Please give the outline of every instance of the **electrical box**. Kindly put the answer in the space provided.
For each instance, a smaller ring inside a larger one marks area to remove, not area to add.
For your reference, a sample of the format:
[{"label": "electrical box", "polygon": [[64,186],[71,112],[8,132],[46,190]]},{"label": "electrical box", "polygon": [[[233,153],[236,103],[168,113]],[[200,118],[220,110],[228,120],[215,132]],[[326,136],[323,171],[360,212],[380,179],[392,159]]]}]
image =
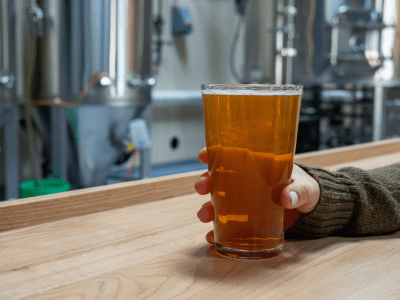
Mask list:
[{"label": "electrical box", "polygon": [[173,30],[172,31],[173,35],[181,35],[188,34],[192,32],[192,19],[190,11],[188,9],[175,5],[172,8],[172,10]]}]

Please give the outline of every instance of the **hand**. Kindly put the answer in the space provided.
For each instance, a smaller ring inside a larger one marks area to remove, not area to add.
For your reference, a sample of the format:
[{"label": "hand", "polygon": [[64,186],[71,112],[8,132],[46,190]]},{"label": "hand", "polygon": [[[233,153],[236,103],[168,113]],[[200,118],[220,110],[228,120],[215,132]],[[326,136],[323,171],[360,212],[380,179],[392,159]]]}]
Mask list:
[{"label": "hand", "polygon": [[[320,195],[320,191],[318,183],[314,178],[309,175],[302,169],[296,165],[294,165],[291,183],[282,190],[281,197],[281,201],[282,205],[285,209],[284,226],[285,230],[294,224],[294,223],[298,218],[300,213],[309,213],[314,209],[318,202]],[[210,191],[209,173],[205,172],[195,184],[195,189],[199,195],[207,195]],[[207,223],[213,221],[213,208],[210,200],[202,206],[197,215],[201,222]],[[199,153],[198,157],[200,162],[206,164],[208,160],[206,148],[204,148]],[[214,244],[214,231],[209,231],[206,236],[206,239],[209,243]]]}]

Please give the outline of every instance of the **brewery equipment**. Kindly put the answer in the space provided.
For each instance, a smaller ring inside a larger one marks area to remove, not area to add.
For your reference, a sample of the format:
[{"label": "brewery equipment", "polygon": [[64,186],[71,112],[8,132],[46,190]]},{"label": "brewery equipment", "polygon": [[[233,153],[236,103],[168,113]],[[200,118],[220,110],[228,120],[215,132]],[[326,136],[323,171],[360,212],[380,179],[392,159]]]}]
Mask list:
[{"label": "brewery equipment", "polygon": [[[0,105],[15,103],[22,100],[27,106],[27,119],[33,111],[30,107],[38,107],[42,113],[42,119],[51,129],[50,133],[53,175],[59,177],[68,178],[70,141],[74,143],[72,151],[79,156],[73,160],[74,177],[78,176],[82,187],[98,185],[105,182],[106,170],[124,150],[123,141],[128,135],[128,122],[140,116],[151,101],[151,89],[155,82],[151,74],[151,29],[152,1],[146,0],[1,0],[0,83]],[[141,152],[141,176],[149,176],[150,162],[148,149]],[[67,111],[70,107],[68,114],[74,116],[77,122],[67,122]],[[35,170],[36,177],[40,177],[37,164]]]},{"label": "brewery equipment", "polygon": [[[171,19],[158,8],[158,29],[157,50],[164,44],[174,46],[166,48],[162,63],[158,52],[154,57],[158,64],[161,90],[153,92],[155,103],[173,101],[178,108],[177,102],[200,101],[200,93],[191,93],[200,77],[205,82],[227,83],[234,79],[221,70],[226,67],[224,59],[230,56],[231,67],[238,82],[253,83],[289,83],[305,85],[299,131],[299,151],[317,150],[321,145],[318,135],[322,131],[321,118],[333,128],[345,127],[364,130],[365,136],[372,133],[370,118],[374,112],[374,132],[388,120],[394,120],[397,96],[387,105],[385,95],[392,95],[399,85],[394,79],[389,86],[381,85],[380,94],[377,78],[396,79],[399,73],[398,36],[393,24],[399,12],[397,0],[235,0],[238,16],[237,29],[229,50],[229,41],[226,26],[230,26],[234,11],[224,11],[224,21],[200,26],[199,20],[209,20],[200,14],[213,6],[215,10],[208,18],[213,18],[227,5],[226,1],[200,1],[190,7],[190,15],[185,12],[185,2],[181,0],[182,9],[179,18],[173,18],[175,2],[159,1],[159,7],[170,8]],[[151,30],[152,0],[0,0],[0,107],[7,108],[7,118],[0,112],[1,121],[13,119],[18,125],[18,118],[10,117],[9,110],[22,102],[26,104],[28,118],[33,118],[34,111],[39,111],[46,128],[50,128],[51,173],[68,179],[68,169],[72,170],[71,178],[77,178],[76,186],[85,187],[103,184],[107,170],[132,156],[126,149],[126,143],[131,142],[128,127],[133,119],[146,116],[154,82],[151,70]],[[185,126],[185,133],[178,132],[159,139],[156,151],[163,161],[177,160],[187,153],[195,153],[194,144],[185,149],[174,147],[169,152],[164,149],[172,143],[183,145],[183,135],[198,136],[187,132],[192,125],[182,125],[177,118],[169,116],[176,127]],[[189,35],[174,36],[171,30],[160,31],[163,20],[173,28],[173,21],[183,20],[186,32],[191,31],[192,19],[195,26]],[[150,168],[149,150],[141,150],[140,177],[148,177]],[[190,61],[207,52],[219,51],[222,59],[212,62],[202,55],[201,68]],[[187,111],[178,114],[197,122],[195,129],[203,126],[201,112],[197,107],[190,115]],[[165,130],[167,112],[160,103],[154,124]],[[355,133],[334,129],[335,140],[354,140]],[[394,134],[395,129],[391,125],[381,130],[381,137]],[[347,122],[345,118],[362,119],[361,122]],[[194,54],[193,48],[202,49],[198,43],[207,48]],[[177,74],[177,82],[165,80]],[[330,140],[330,146],[337,145]]]},{"label": "brewery equipment", "polygon": [[[15,14],[14,5],[13,0],[1,0],[0,3],[0,130],[4,128],[4,140],[3,149],[0,150],[5,158],[4,163],[4,169],[0,171],[4,173],[5,199],[18,198],[19,168],[19,136],[18,132],[19,126],[19,113],[18,104],[20,104],[23,87],[18,79],[21,79],[23,73],[21,72],[22,68],[22,26],[17,26],[18,20],[21,25],[22,14]],[[16,3],[17,6],[21,3]]]},{"label": "brewery equipment", "polygon": [[1,0],[0,5],[0,22],[1,26],[0,31],[0,107],[10,106],[12,104],[14,99],[13,95],[14,79],[14,69],[13,59],[14,49],[12,41],[10,39],[12,35],[13,27],[10,18],[11,14],[10,1],[6,0]]},{"label": "brewery equipment", "polygon": [[[302,108],[302,116],[321,118],[328,118],[333,127],[338,128],[351,124],[349,131],[335,134],[343,141],[349,136],[352,140],[369,141],[365,137],[358,139],[355,135],[369,135],[372,140],[372,131],[375,140],[383,138],[379,133],[385,121],[384,112],[385,95],[378,96],[382,91],[382,80],[394,79],[398,71],[398,46],[393,42],[398,39],[394,25],[395,20],[399,19],[396,1],[352,0],[331,1],[301,0],[281,0],[271,1],[256,0],[247,1],[243,25],[245,29],[243,67],[243,82],[268,83],[290,83],[305,85]],[[343,123],[333,114],[340,114],[349,120]],[[353,99],[337,98],[343,93],[352,95]],[[391,80],[390,89],[400,85],[399,81]],[[299,141],[303,131],[299,130]],[[319,141],[315,140],[313,145],[318,145]],[[392,56],[392,49],[397,53]],[[374,128],[372,130],[372,116]]]},{"label": "brewery equipment", "polygon": [[[105,183],[105,173],[121,151],[120,144],[127,130],[127,124],[133,118],[139,117],[150,101],[151,88],[155,82],[151,75],[151,27],[152,1],[80,0],[61,1],[55,0],[39,0],[28,3],[26,7],[27,28],[24,39],[29,50],[25,52],[26,69],[25,86],[26,96],[33,105],[58,104],[68,107],[79,105],[85,105],[76,109],[79,140],[77,144],[79,177],[83,186],[93,186]],[[67,178],[67,132],[64,108],[52,107],[52,146],[54,172]],[[144,176],[149,176],[149,155],[145,150],[142,154],[142,167]],[[112,106],[116,108],[106,108],[102,105]]]},{"label": "brewery equipment", "polygon": [[387,28],[390,24],[385,23],[383,18],[385,1],[344,0],[340,1],[327,0],[323,1],[309,0],[281,0],[271,1],[255,0],[246,2],[243,25],[245,28],[243,70],[244,81],[251,82],[300,83],[310,85],[317,83],[334,83],[371,84],[376,71],[383,65],[382,36],[383,29]]},{"label": "brewery equipment", "polygon": [[[26,4],[26,24],[29,29],[25,31],[25,41],[29,50],[25,52],[26,68],[29,72],[26,77],[25,86],[30,91],[31,99],[39,101],[58,98],[71,102],[78,100],[80,104],[94,104],[118,106],[134,105],[138,108],[149,103],[149,88],[154,84],[154,80],[151,76],[150,50],[151,1],[138,0],[134,1],[126,0],[122,1],[110,0],[97,1],[91,0],[71,0],[67,1],[45,0],[36,0]],[[76,99],[84,89],[88,89],[82,99]]]}]

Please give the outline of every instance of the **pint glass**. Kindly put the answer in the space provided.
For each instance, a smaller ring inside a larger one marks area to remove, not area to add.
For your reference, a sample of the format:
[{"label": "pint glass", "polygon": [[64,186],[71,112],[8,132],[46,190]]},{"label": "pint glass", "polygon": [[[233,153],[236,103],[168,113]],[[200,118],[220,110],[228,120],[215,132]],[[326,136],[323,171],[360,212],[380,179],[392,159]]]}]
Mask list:
[{"label": "pint glass", "polygon": [[213,84],[202,86],[208,160],[208,167],[210,175],[210,190],[213,213],[215,244],[218,253],[231,258],[260,259],[276,256],[282,251],[284,236],[283,220],[284,216],[284,209],[280,204],[280,196],[284,187],[290,183],[293,166],[293,157],[295,152],[302,90],[302,86],[288,85],[223,85]]}]

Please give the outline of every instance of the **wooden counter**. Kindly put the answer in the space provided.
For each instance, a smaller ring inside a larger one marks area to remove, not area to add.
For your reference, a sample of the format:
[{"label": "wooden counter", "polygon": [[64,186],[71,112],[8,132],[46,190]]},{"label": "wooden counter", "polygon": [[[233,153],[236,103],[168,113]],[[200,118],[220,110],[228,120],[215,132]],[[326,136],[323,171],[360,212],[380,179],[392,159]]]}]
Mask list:
[{"label": "wooden counter", "polygon": [[[226,259],[217,255],[214,248],[206,243],[204,236],[212,228],[212,224],[203,224],[195,217],[201,205],[210,198],[193,193],[193,186],[202,171],[176,175],[63,193],[0,203],[0,299],[224,299],[400,299],[400,232],[385,236],[362,238],[349,238],[331,237],[317,240],[287,241],[281,256],[266,261],[243,261]],[[400,139],[299,155],[295,161],[334,170],[345,165],[349,165],[369,169],[400,161]]]}]

